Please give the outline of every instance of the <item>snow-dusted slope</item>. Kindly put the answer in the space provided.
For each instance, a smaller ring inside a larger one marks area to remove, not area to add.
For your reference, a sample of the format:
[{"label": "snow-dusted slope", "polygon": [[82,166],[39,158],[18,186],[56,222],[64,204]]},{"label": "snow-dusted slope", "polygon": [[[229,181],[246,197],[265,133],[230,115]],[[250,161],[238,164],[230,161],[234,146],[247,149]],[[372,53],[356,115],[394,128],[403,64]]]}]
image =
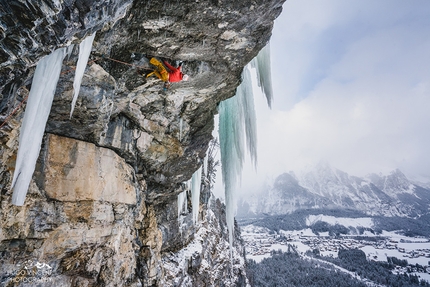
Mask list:
[{"label": "snow-dusted slope", "polygon": [[347,173],[332,167],[326,162],[321,162],[311,170],[300,175],[299,180],[300,184],[312,193],[331,200],[335,206],[339,206],[367,211],[371,214],[378,214],[381,209],[389,215],[399,215],[398,211],[390,207],[391,198],[379,188],[367,180],[347,174]]},{"label": "snow-dusted slope", "polygon": [[[181,249],[176,252],[168,252],[162,256],[162,262],[159,267],[162,271],[164,275],[160,286],[170,287],[177,286],[236,286],[249,286],[244,272],[245,268],[244,248],[242,244],[235,244],[233,248],[230,248],[227,231],[225,224],[217,215],[220,211],[220,206],[219,201],[212,200],[209,208],[206,213],[195,234],[193,239]],[[239,240],[236,233],[235,242]]]},{"label": "snow-dusted slope", "polygon": [[366,178],[380,189],[390,196],[394,197],[399,194],[404,193],[413,194],[415,189],[415,185],[409,181],[403,173],[398,169],[393,171],[388,175],[369,174]]}]

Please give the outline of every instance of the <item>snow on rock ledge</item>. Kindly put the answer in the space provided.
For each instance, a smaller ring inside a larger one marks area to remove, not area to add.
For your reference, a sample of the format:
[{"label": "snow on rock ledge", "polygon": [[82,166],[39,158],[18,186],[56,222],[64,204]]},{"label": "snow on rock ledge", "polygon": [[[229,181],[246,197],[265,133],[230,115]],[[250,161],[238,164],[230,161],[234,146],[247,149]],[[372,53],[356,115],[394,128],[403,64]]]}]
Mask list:
[{"label": "snow on rock ledge", "polygon": [[249,286],[244,272],[245,266],[245,261],[243,257],[243,248],[240,244],[232,248],[232,258],[230,258],[230,249],[227,231],[224,224],[216,214],[219,214],[221,206],[219,201],[212,200],[211,204],[211,208],[207,210],[206,215],[193,239],[187,246],[175,253],[169,253],[162,257],[162,262],[161,267],[164,272],[164,277],[162,281],[162,286],[168,287],[181,286],[232,286]]}]

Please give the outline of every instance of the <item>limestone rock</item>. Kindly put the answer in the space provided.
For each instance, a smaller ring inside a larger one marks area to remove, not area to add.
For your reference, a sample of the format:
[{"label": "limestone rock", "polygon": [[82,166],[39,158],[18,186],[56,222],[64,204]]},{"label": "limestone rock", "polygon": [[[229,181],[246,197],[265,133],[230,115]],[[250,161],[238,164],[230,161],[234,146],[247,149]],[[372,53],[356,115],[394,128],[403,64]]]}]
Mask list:
[{"label": "limestone rock", "polygon": [[[224,1],[220,0],[149,1],[125,0],[72,0],[3,1],[0,10],[0,123],[22,103],[31,88],[35,66],[40,59],[55,49],[79,43],[87,36],[97,31],[91,56],[85,72],[73,116],[69,118],[73,89],[74,69],[79,53],[77,44],[65,60],[46,128],[42,148],[24,206],[11,206],[11,181],[17,154],[19,131],[26,103],[0,129],[0,284],[10,286],[172,286],[173,282],[187,286],[246,286],[240,236],[236,235],[233,263],[229,262],[225,216],[221,203],[208,203],[210,190],[202,191],[199,209],[200,224],[192,224],[190,202],[187,211],[177,216],[177,195],[186,189],[184,184],[201,165],[211,139],[218,104],[235,94],[243,68],[269,40],[274,19],[281,13],[283,0]],[[153,56],[169,61],[172,65],[182,60],[184,72],[190,75],[190,81],[172,84],[166,91],[158,79],[142,77],[137,69],[148,69],[148,58]],[[25,274],[26,269],[38,265],[37,273]],[[32,282],[23,282],[24,278],[32,278]]]},{"label": "limestone rock", "polygon": [[44,183],[46,193],[48,197],[60,201],[79,201],[92,200],[105,201],[113,203],[117,203],[136,204],[136,192],[137,190],[133,184],[133,170],[116,154],[112,150],[104,148],[98,148],[93,144],[53,135],[49,135],[46,159],[43,160],[44,166],[43,174],[45,178]]}]

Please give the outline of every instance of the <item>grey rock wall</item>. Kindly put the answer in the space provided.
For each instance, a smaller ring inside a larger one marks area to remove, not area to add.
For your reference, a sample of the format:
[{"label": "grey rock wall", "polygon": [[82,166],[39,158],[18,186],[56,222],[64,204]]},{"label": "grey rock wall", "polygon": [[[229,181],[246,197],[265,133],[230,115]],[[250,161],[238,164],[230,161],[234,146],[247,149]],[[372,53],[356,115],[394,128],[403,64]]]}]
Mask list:
[{"label": "grey rock wall", "polygon": [[[269,40],[274,19],[280,14],[283,0],[249,1],[103,1],[81,0],[69,1],[39,0],[30,2],[12,1],[0,3],[0,122],[4,120],[29,93],[35,66],[40,58],[57,48],[78,43],[87,35],[97,31],[92,53],[83,80],[73,117],[69,120],[70,104],[72,99],[74,70],[79,52],[76,44],[70,58],[65,60],[48,122],[41,152],[24,207],[11,206],[11,183],[18,146],[18,136],[25,105],[0,129],[0,184],[1,198],[0,221],[0,279],[8,286],[35,286],[42,283],[48,286],[246,286],[240,235],[236,233],[236,242],[231,263],[223,208],[220,202],[208,203],[206,190],[200,204],[199,224],[193,225],[190,212],[177,216],[177,195],[185,190],[185,183],[202,163],[210,141],[219,102],[234,95],[243,68]],[[139,76],[136,66],[144,65],[152,55],[174,63],[180,60],[186,73],[191,76],[191,81],[173,84],[166,92],[158,79]],[[32,262],[38,262],[37,273],[27,274]],[[186,253],[199,244],[198,252]],[[121,61],[132,65],[121,64],[110,59]]]}]

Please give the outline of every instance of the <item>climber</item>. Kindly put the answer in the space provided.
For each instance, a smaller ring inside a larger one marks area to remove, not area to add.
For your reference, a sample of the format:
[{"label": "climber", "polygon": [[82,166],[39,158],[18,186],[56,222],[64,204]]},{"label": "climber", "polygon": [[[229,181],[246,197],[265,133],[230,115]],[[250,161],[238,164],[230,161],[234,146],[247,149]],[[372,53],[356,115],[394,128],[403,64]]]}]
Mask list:
[{"label": "climber", "polygon": [[163,61],[163,62],[167,68],[167,70],[160,61],[155,58],[151,58],[149,62],[157,68],[152,72],[146,75],[146,77],[149,77],[153,75],[157,76],[159,79],[166,83],[165,86],[167,89],[170,85],[170,83],[174,82],[187,81],[189,77],[188,76],[188,75],[182,73],[182,61],[177,68],[176,68],[171,65],[166,61]]}]

